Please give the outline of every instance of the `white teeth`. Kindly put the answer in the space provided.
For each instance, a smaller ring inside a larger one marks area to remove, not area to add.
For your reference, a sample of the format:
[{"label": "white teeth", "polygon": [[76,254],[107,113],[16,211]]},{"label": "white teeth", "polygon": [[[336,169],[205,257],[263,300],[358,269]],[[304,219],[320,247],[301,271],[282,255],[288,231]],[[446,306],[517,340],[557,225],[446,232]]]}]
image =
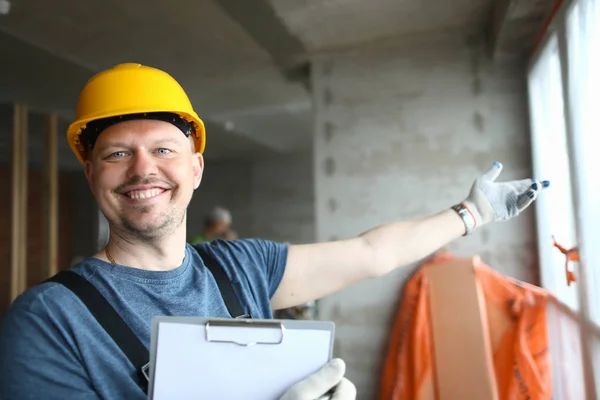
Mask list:
[{"label": "white teeth", "polygon": [[131,199],[148,199],[156,196],[162,193],[163,190],[154,188],[156,189],[142,190],[137,190],[129,192],[128,195]]}]

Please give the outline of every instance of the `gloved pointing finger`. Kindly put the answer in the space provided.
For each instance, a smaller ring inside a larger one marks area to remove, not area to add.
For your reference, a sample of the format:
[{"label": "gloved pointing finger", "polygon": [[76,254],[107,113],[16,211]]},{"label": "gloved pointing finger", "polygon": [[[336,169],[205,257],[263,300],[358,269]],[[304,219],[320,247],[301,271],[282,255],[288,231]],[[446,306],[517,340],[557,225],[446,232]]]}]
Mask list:
[{"label": "gloved pointing finger", "polygon": [[528,189],[525,193],[523,193],[518,196],[517,205],[519,213],[521,212],[531,205],[537,196],[536,192],[532,189]]},{"label": "gloved pointing finger", "polygon": [[530,187],[523,193],[520,193],[517,201],[519,212],[521,212],[531,205],[532,202],[536,200],[540,192],[549,186],[549,181],[544,181],[534,180]]}]

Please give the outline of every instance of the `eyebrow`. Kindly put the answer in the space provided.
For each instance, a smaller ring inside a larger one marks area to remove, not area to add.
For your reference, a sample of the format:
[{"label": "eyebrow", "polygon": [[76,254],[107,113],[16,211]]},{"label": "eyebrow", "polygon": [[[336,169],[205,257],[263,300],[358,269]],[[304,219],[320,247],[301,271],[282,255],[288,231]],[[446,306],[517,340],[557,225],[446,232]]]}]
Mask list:
[{"label": "eyebrow", "polygon": [[[116,142],[107,143],[96,146],[96,149],[100,150],[104,150],[112,148],[117,148],[121,147],[124,148],[128,148],[130,145],[123,142],[116,141]],[[185,145],[178,140],[173,138],[166,138],[164,139],[159,139],[152,142],[152,146],[171,143],[181,146]]]},{"label": "eyebrow", "polygon": [[157,144],[167,143],[171,143],[184,146],[184,143],[183,143],[179,140],[172,138],[168,138],[170,139],[160,139],[155,141],[154,143]]},{"label": "eyebrow", "polygon": [[104,150],[109,149],[115,147],[127,147],[127,145],[121,142],[112,142],[110,143],[109,143],[97,145],[94,148],[97,150]]}]

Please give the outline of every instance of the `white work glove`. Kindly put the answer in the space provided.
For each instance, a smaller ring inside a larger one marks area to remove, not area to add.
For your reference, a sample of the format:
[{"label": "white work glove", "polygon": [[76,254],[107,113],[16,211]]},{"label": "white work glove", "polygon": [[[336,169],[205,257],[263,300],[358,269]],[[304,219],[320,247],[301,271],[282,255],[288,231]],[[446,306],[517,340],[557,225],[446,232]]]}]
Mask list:
[{"label": "white work glove", "polygon": [[472,213],[476,223],[475,228],[480,227],[490,222],[507,220],[518,215],[530,205],[531,205],[541,191],[550,185],[550,181],[540,181],[533,179],[527,179],[504,182],[494,182],[502,170],[502,164],[496,161],[492,167],[478,178],[474,183],[468,197],[462,204]]},{"label": "white work glove", "polygon": [[[346,366],[343,360],[337,358],[332,360],[315,373],[291,387],[279,400],[356,400],[356,387],[349,380],[344,377]],[[334,388],[333,394],[329,395],[328,392]]]}]

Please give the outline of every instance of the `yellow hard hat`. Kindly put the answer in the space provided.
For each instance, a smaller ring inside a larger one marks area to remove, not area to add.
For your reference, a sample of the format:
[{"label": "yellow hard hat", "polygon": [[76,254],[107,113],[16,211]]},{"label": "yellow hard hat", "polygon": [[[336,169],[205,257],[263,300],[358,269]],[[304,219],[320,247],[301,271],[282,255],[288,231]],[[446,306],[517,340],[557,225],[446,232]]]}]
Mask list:
[{"label": "yellow hard hat", "polygon": [[84,163],[84,147],[80,140],[80,136],[89,123],[111,117],[123,117],[135,115],[152,115],[152,113],[175,114],[182,118],[185,124],[191,126],[195,144],[196,151],[202,153],[205,146],[205,129],[204,124],[193,109],[190,101],[184,90],[176,80],[165,72],[155,68],[132,63],[126,63],[117,65],[92,77],[83,88],[77,104],[76,120],[70,125],[67,131],[67,140],[80,162]]}]

